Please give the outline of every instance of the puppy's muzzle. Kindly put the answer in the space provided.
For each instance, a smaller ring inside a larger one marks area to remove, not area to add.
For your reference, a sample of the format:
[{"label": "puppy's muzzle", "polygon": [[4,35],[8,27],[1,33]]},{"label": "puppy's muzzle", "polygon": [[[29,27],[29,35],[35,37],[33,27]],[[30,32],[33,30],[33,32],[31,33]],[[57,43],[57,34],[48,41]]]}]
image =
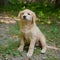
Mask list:
[{"label": "puppy's muzzle", "polygon": [[26,20],[26,16],[22,16],[24,17],[22,18]]}]

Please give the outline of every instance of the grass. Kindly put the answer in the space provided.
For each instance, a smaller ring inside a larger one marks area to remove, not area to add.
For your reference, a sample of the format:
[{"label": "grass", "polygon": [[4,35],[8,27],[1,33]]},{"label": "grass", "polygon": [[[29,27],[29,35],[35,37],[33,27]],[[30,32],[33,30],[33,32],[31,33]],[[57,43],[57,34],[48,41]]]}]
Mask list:
[{"label": "grass", "polygon": [[[17,49],[19,45],[20,37],[19,39],[20,31],[20,24],[18,20],[16,24],[10,24],[8,25],[9,29],[9,33],[11,38],[7,37],[5,37],[5,40],[8,44],[8,46],[4,47],[6,46],[2,46],[0,43],[0,55],[5,56],[8,54],[8,55],[15,56],[24,56],[20,53],[19,52]],[[47,40],[48,45],[54,45],[55,47],[55,45],[60,48],[60,40],[59,42],[60,38],[60,28],[59,24],[56,23],[52,24],[40,24],[42,23],[37,21],[37,23],[36,21],[37,25],[41,30],[46,37],[46,42]],[[51,56],[48,54],[52,54],[50,53],[45,54],[49,56],[45,59],[49,60],[53,60],[51,59],[55,60],[58,58],[54,56],[56,55]],[[36,48],[38,49],[35,49],[34,55],[37,56],[40,54],[41,49],[40,48]],[[50,50],[50,52],[51,52],[51,51]],[[23,54],[24,54],[24,53],[23,52]],[[54,53],[53,52],[53,54],[54,54]],[[46,57],[46,56],[45,55],[45,57]]]}]

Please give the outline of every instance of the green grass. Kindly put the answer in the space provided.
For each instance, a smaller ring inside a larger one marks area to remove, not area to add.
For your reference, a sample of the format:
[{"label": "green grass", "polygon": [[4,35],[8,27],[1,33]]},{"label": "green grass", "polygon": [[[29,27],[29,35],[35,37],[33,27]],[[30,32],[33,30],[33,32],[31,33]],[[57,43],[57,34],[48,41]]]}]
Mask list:
[{"label": "green grass", "polygon": [[[17,50],[18,47],[20,42],[20,37],[19,36],[20,35],[20,22],[18,20],[16,24],[8,25],[9,28],[9,34],[10,34],[10,36],[18,36],[17,38],[14,37],[14,38],[11,37],[10,39],[9,37],[6,37],[5,41],[8,43],[8,46],[5,47],[5,46],[0,45],[0,55],[4,56],[8,54],[8,55],[12,55],[12,56],[22,56],[22,53],[19,53],[19,51]],[[60,48],[60,41],[59,40],[60,40],[60,27],[59,24],[55,23],[54,24],[41,24],[41,22],[38,22],[38,21],[36,22],[38,27],[40,28],[44,35],[46,36],[46,40],[48,45],[55,45]],[[53,54],[51,53],[51,50],[50,53],[47,53],[46,56],[47,56],[46,60],[56,60],[57,59],[57,56],[55,57],[55,55],[53,55],[54,53]],[[36,48],[34,54],[35,56],[38,56],[40,53],[41,50],[40,48],[37,48],[37,49]],[[52,54],[53,56],[50,56],[49,54]],[[24,54],[24,53],[23,53]],[[47,55],[48,55],[48,56]]]}]

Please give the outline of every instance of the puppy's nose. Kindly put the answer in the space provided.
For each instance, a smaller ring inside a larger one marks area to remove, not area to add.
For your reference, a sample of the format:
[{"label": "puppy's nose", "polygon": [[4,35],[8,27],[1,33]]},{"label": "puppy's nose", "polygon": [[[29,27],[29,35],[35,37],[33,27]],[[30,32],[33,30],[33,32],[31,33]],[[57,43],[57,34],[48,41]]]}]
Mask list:
[{"label": "puppy's nose", "polygon": [[26,19],[26,16],[23,16],[24,19]]}]

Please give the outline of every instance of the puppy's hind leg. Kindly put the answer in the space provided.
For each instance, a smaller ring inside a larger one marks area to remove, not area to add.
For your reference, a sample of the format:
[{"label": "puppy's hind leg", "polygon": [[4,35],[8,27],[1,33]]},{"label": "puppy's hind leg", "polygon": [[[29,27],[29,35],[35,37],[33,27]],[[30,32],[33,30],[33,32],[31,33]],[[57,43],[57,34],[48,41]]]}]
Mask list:
[{"label": "puppy's hind leg", "polygon": [[41,44],[42,48],[41,53],[45,53],[47,49],[46,39],[45,39],[44,35],[42,35],[39,40]]}]

